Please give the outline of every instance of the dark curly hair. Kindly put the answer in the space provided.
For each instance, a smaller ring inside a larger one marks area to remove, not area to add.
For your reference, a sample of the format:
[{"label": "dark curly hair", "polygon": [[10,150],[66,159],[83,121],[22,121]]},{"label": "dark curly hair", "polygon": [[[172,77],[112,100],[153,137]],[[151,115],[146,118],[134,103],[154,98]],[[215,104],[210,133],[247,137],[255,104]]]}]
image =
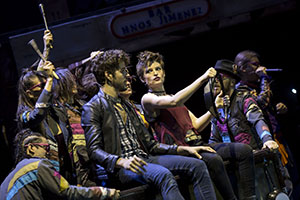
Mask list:
[{"label": "dark curly hair", "polygon": [[90,68],[94,74],[97,81],[100,85],[104,85],[106,80],[105,76],[105,72],[108,72],[112,74],[117,70],[120,69],[119,63],[122,61],[125,62],[125,65],[128,66],[130,62],[130,58],[128,54],[124,51],[119,49],[112,49],[114,50],[109,50],[102,52],[104,53],[99,54],[92,59],[90,64]]},{"label": "dark curly hair", "polygon": [[25,158],[30,158],[30,156],[26,153],[27,149],[27,147],[26,145],[30,143],[37,143],[42,142],[42,137],[43,137],[40,133],[34,132],[27,128],[28,129],[24,129],[17,133],[14,140],[15,154],[15,165],[16,165],[22,160]]},{"label": "dark curly hair", "polygon": [[83,99],[87,101],[93,97],[94,95],[98,93],[100,86],[101,86],[97,81],[94,74],[92,73],[88,73],[83,76],[81,80],[81,88],[82,86],[81,94],[80,94],[82,98]]},{"label": "dark curly hair", "polygon": [[152,63],[156,62],[160,63],[163,69],[164,69],[164,64],[163,57],[161,54],[152,52],[147,50],[142,52],[141,52],[137,55],[138,61],[136,67],[136,71],[138,76],[142,81],[144,80],[143,76],[145,68],[148,66],[152,65]]}]

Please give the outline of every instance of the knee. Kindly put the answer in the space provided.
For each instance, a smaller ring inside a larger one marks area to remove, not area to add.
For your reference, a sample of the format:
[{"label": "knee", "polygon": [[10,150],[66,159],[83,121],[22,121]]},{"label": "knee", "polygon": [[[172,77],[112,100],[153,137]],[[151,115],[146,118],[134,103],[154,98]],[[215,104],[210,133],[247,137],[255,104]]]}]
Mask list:
[{"label": "knee", "polygon": [[253,157],[253,151],[252,147],[247,144],[239,143],[238,142],[239,147],[238,145],[238,150],[240,155],[240,159],[242,160],[247,159],[251,159],[252,161]]},{"label": "knee", "polygon": [[217,154],[213,154],[215,155],[211,156],[211,160],[210,158],[206,163],[207,166],[209,170],[215,169],[213,170],[222,169],[224,168],[224,163],[222,157]]},{"label": "knee", "polygon": [[157,171],[158,176],[160,179],[167,180],[174,179],[175,181],[175,178],[171,171],[166,168],[162,167],[158,170],[160,171]]},{"label": "knee", "polygon": [[177,186],[177,183],[175,178],[173,174],[168,170],[163,170],[162,172],[161,170],[155,181],[156,183],[157,181],[158,186],[163,187],[168,187]]},{"label": "knee", "polygon": [[206,164],[203,160],[195,159],[192,164],[191,166],[193,166],[189,169],[195,174],[200,175],[204,173],[208,173],[207,165]]}]

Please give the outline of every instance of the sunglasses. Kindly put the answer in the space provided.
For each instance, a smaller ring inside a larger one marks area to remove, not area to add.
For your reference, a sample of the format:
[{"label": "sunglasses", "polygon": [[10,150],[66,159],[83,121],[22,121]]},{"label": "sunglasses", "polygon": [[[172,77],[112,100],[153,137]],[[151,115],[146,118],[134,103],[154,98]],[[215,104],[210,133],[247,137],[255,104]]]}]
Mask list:
[{"label": "sunglasses", "polygon": [[230,78],[231,76],[226,74],[220,73],[218,73],[216,77],[216,79],[220,80],[218,81]]},{"label": "sunglasses", "polygon": [[248,63],[257,67],[261,66],[260,65],[260,62],[250,62]]},{"label": "sunglasses", "polygon": [[28,89],[28,90],[32,90],[37,87],[43,88],[45,86],[46,82],[46,81],[42,82],[41,82],[35,85]]},{"label": "sunglasses", "polygon": [[50,150],[50,145],[47,143],[30,143],[24,146],[26,147],[30,146],[28,145],[30,144],[44,148],[48,153]]}]

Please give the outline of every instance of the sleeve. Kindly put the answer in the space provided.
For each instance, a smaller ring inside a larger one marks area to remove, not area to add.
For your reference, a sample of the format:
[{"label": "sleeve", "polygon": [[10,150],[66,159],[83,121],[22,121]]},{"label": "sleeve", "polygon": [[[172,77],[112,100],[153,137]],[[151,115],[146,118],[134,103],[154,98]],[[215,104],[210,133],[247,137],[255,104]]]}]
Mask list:
[{"label": "sleeve", "polygon": [[84,130],[87,148],[90,159],[97,164],[98,164],[104,167],[108,172],[113,173],[116,163],[117,159],[118,161],[119,156],[111,154],[108,153],[102,150],[104,145],[103,142],[102,118],[103,117],[99,114],[102,113],[101,111],[101,106],[98,104],[92,104],[88,103],[83,106],[82,118],[81,119],[81,124]]},{"label": "sleeve", "polygon": [[272,94],[270,88],[269,81],[267,76],[262,76],[261,79],[260,86],[260,90],[261,88],[259,95],[258,93],[257,99],[259,106],[261,106],[262,109],[264,109],[269,105],[271,96]]},{"label": "sleeve", "polygon": [[107,188],[99,187],[81,187],[70,185],[69,184],[66,179],[59,174],[56,170],[53,164],[48,160],[43,160],[39,163],[38,172],[38,182],[40,186],[43,190],[48,191],[49,193],[58,197],[61,197],[72,200],[83,199],[81,200],[90,199],[103,199],[107,198],[108,190]]},{"label": "sleeve", "polygon": [[52,94],[47,91],[44,89],[38,99],[33,110],[29,111],[30,110],[25,111],[21,114],[20,119],[22,123],[25,127],[33,127],[41,122],[45,117],[49,108],[52,95]]},{"label": "sleeve", "polygon": [[269,140],[272,140],[272,136],[271,136],[269,128],[266,122],[262,112],[254,98],[250,95],[249,95],[245,97],[243,103],[243,111],[248,121],[249,122],[254,126],[257,133],[260,138],[263,142],[263,143]]}]

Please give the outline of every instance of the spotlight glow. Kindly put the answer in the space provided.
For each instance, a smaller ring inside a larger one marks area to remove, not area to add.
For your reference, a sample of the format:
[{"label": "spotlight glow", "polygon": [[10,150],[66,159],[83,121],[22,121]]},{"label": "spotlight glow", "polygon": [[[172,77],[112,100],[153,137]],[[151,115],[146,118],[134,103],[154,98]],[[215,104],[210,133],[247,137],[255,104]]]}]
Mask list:
[{"label": "spotlight glow", "polygon": [[291,90],[293,94],[297,94],[297,90],[295,89],[293,89]]}]

